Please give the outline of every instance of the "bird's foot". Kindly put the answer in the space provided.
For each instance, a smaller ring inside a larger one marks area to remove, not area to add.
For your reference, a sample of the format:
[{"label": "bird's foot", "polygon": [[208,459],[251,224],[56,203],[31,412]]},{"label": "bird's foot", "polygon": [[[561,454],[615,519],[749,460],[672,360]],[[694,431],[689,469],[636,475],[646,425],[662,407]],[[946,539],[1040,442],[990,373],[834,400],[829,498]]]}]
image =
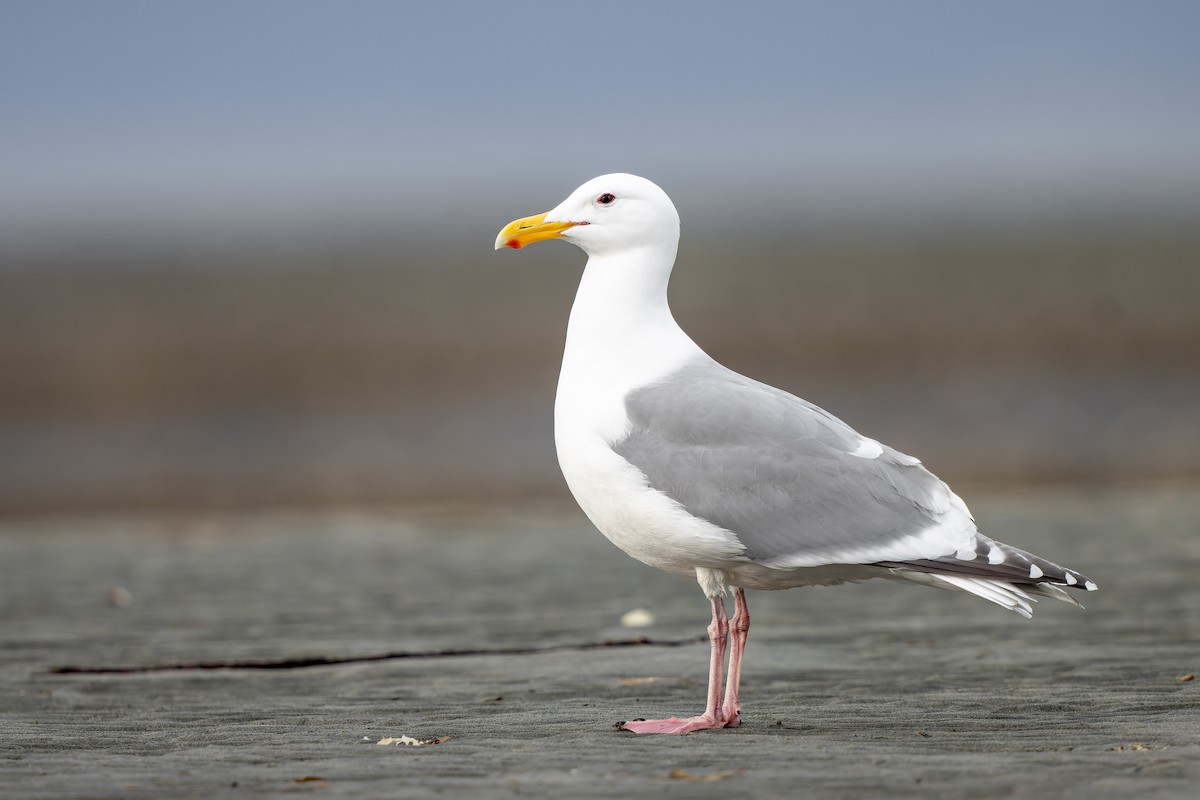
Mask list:
[{"label": "bird's foot", "polygon": [[726,727],[735,727],[740,723],[736,715],[727,721],[723,716],[705,714],[688,718],[673,718],[658,720],[648,720],[640,719],[620,723],[616,726],[618,730],[624,730],[642,734],[656,733],[661,734],[682,734],[702,730],[720,729]]}]

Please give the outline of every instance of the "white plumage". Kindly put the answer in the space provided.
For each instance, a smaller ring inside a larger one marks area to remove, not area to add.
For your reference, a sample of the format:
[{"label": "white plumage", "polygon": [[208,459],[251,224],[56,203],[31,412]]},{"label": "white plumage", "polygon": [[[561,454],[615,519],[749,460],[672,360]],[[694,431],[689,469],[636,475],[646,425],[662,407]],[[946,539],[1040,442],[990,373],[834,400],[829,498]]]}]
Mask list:
[{"label": "white plumage", "polygon": [[[1096,587],[1087,577],[981,535],[964,502],[915,459],[861,435],[832,415],[791,395],[732,372],[711,359],[677,325],[667,303],[667,287],[679,240],[679,216],[667,195],[652,182],[624,173],[589,180],[551,212],[510,222],[496,238],[497,249],[558,237],[579,246],[589,255],[570,318],[555,407],[555,439],[562,473],[581,508],[607,538],[632,557],[659,569],[695,577],[713,605],[709,698],[704,715],[623,724],[634,732],[680,732],[737,725],[741,655],[749,625],[744,588],[776,589],[887,577],[969,592],[1029,617],[1037,594],[1073,601],[1058,586]],[[736,614],[727,620],[722,596],[733,588]],[[722,699],[721,674],[726,647],[730,650],[729,674]]]}]

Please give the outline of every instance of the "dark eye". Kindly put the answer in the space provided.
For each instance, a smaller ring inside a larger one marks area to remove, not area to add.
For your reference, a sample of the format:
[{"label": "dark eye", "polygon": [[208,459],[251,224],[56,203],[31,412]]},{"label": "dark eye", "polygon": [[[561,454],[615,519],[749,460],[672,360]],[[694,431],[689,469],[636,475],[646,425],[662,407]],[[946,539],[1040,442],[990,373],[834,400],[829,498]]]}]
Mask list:
[{"label": "dark eye", "polygon": [[606,192],[597,198],[597,202],[602,205],[608,205],[613,203],[616,199],[615,195]]}]

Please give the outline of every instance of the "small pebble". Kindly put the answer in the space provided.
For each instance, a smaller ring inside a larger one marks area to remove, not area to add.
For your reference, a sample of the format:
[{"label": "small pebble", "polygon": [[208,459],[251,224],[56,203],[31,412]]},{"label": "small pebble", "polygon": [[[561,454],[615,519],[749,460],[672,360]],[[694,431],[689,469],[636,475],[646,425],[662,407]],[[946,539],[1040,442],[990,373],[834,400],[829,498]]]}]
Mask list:
[{"label": "small pebble", "polygon": [[127,589],[118,586],[110,589],[107,594],[106,599],[109,605],[115,608],[129,608],[133,603],[133,596]]},{"label": "small pebble", "polygon": [[639,608],[630,611],[621,616],[621,626],[630,628],[647,627],[653,625],[655,621],[655,615],[647,609]]}]

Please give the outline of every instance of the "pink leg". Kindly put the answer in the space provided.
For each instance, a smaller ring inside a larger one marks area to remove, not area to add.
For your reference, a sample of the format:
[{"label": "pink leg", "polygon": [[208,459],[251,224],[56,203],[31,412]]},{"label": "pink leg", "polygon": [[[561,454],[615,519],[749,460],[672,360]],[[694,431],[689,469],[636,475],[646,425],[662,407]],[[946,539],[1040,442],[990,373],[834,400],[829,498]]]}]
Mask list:
[{"label": "pink leg", "polygon": [[735,613],[729,622],[729,663],[722,710],[722,715],[726,727],[737,727],[740,723],[739,687],[743,655],[750,625],[750,617],[744,591],[740,588],[735,588]]},{"label": "pink leg", "polygon": [[729,624],[722,597],[710,597],[713,613],[712,621],[708,629],[711,643],[710,666],[706,709],[702,715],[689,718],[672,718],[660,720],[637,720],[620,723],[619,728],[637,733],[664,733],[679,734],[699,730],[723,728],[725,724],[721,703],[721,680],[725,657],[726,643],[729,631]]}]

